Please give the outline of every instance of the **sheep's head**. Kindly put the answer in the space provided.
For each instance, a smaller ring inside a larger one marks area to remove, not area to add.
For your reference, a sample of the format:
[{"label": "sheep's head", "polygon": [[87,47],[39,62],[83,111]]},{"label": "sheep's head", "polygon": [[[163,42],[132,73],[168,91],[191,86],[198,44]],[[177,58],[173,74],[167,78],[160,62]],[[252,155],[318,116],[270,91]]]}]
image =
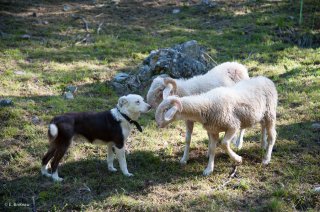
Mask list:
[{"label": "sheep's head", "polygon": [[179,98],[175,96],[169,96],[169,97],[163,100],[160,104],[156,111],[155,116],[156,122],[158,126],[158,127],[162,128],[166,126],[170,123],[175,120],[176,114],[177,112],[181,112],[182,110],[182,106],[181,102]]},{"label": "sheep's head", "polygon": [[160,77],[158,77],[153,80],[153,81],[147,94],[147,103],[151,105],[153,109],[154,108],[158,108],[157,107],[161,102],[161,101],[169,96],[174,94],[176,90],[176,84],[175,80],[169,77],[164,78]]}]

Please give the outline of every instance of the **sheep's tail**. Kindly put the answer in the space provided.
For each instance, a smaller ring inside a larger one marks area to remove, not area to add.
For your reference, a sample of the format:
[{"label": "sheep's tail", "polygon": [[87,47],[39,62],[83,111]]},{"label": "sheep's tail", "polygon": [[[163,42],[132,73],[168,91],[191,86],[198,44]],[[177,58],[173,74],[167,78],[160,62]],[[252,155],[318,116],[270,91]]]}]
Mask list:
[{"label": "sheep's tail", "polygon": [[49,140],[51,141],[55,139],[58,135],[58,128],[56,124],[51,123],[49,126],[48,132]]}]

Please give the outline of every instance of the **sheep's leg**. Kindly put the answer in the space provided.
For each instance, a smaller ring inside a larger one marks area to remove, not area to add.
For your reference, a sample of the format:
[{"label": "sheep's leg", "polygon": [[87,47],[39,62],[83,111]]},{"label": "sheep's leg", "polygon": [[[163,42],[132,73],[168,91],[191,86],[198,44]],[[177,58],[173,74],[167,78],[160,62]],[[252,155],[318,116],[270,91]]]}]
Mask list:
[{"label": "sheep's leg", "polygon": [[181,164],[184,165],[186,164],[189,158],[189,154],[191,138],[192,131],[193,133],[194,122],[190,121],[187,121],[185,122],[186,126],[186,134],[185,147],[183,156],[180,161]]},{"label": "sheep's leg", "polygon": [[266,150],[267,148],[267,144],[268,146],[267,141],[267,130],[265,125],[263,124],[261,124],[261,148]]},{"label": "sheep's leg", "polygon": [[215,151],[219,138],[219,134],[208,134],[209,138],[209,160],[208,164],[206,168],[203,172],[203,175],[206,176],[210,175],[213,171],[214,167],[214,163]]},{"label": "sheep's leg", "polygon": [[236,142],[236,145],[238,150],[242,149],[243,143],[243,138],[245,131],[245,129],[241,129],[243,130],[240,130],[240,134]]},{"label": "sheep's leg", "polygon": [[241,163],[242,161],[242,157],[237,154],[231,149],[230,145],[231,139],[235,136],[236,132],[237,131],[233,129],[229,129],[231,130],[226,131],[225,135],[222,141],[222,147],[226,150],[228,154],[231,158],[233,160],[238,163]]},{"label": "sheep's leg", "polygon": [[275,121],[270,121],[272,122],[267,125],[267,129],[266,129],[268,137],[267,138],[267,148],[266,152],[265,157],[262,162],[265,165],[269,164],[271,160],[271,156],[274,144],[275,144],[276,134],[275,125]]}]

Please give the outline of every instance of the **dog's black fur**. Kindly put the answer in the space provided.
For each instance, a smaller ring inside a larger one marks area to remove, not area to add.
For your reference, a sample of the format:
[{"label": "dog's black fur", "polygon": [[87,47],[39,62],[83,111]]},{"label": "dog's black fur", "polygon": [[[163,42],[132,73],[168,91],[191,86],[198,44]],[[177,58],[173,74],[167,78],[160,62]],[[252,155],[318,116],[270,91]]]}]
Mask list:
[{"label": "dog's black fur", "polygon": [[52,172],[55,172],[61,159],[67,150],[70,145],[72,141],[73,136],[77,134],[85,137],[91,143],[95,140],[100,140],[106,142],[113,142],[116,147],[120,149],[124,147],[124,138],[122,133],[121,122],[115,119],[110,110],[103,112],[91,112],[69,113],[54,117],[50,123],[56,125],[58,129],[58,133],[54,138],[51,134],[49,128],[48,135],[50,142],[50,147],[48,151],[42,159],[42,165],[46,165],[52,157],[51,168]]}]

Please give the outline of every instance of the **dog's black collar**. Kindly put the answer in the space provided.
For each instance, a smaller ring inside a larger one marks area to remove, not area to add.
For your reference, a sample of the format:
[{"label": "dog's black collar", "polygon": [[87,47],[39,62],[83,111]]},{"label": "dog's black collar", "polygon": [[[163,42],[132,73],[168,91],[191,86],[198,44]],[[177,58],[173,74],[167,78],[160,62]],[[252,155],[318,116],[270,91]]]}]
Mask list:
[{"label": "dog's black collar", "polygon": [[143,131],[141,126],[140,126],[138,122],[133,120],[125,114],[121,112],[120,111],[118,107],[117,108],[118,112],[131,124],[134,124],[141,133]]}]

